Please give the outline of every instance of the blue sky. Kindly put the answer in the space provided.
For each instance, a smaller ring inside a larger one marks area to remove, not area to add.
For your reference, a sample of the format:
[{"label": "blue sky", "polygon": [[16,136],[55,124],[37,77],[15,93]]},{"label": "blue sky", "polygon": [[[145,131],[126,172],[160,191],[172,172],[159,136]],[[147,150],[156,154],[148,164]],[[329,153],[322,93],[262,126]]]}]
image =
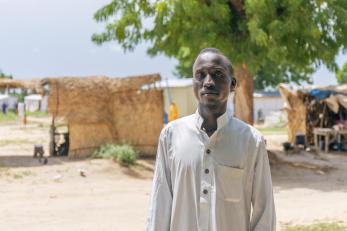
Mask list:
[{"label": "blue sky", "polygon": [[[104,25],[96,23],[93,19],[93,15],[97,9],[110,2],[110,0],[0,0],[0,68],[6,73],[12,74],[14,78],[25,79],[48,77],[104,75],[112,77],[119,77],[155,73],[159,73],[165,78],[174,78],[172,73],[177,62],[164,56],[150,57],[146,54],[147,44],[143,44],[130,53],[124,53],[116,42],[108,43],[101,46],[97,46],[91,42],[91,34],[102,31]],[[313,76],[314,83],[322,85],[336,84],[335,76],[322,66]],[[340,66],[347,61],[347,55],[338,55],[337,61]]]}]

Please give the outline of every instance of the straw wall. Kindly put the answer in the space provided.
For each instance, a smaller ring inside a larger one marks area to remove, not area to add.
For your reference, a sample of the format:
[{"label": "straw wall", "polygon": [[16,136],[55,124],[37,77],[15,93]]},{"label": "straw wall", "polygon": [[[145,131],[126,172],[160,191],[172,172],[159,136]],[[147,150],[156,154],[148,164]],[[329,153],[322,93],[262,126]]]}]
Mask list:
[{"label": "straw wall", "polygon": [[82,157],[90,155],[96,148],[103,144],[108,143],[112,143],[113,141],[111,131],[107,125],[103,123],[92,123],[88,124],[78,123],[69,123],[70,139],[69,157]]},{"label": "straw wall", "polygon": [[288,118],[288,140],[291,144],[295,142],[295,137],[297,133],[301,133],[305,134],[306,132],[306,108],[303,101],[303,96],[300,92],[294,93],[287,89],[282,85],[280,85],[279,90],[282,96],[286,103],[286,107],[283,109],[287,112]]},{"label": "straw wall", "polygon": [[158,136],[163,126],[163,96],[162,91],[151,89],[153,90],[123,92],[114,94],[113,99],[113,121],[114,125],[117,129],[117,140],[120,141],[124,140],[130,142],[145,154],[155,154],[156,146],[158,140]]}]

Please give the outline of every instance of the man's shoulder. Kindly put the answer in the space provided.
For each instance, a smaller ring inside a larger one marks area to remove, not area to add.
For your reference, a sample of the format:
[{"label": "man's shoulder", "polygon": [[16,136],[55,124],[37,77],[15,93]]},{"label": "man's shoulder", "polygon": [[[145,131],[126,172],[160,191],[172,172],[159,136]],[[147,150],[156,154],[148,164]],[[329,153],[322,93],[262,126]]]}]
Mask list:
[{"label": "man's shoulder", "polygon": [[261,141],[263,139],[263,135],[254,127],[235,117],[232,117],[232,119],[230,125],[231,128],[233,132],[237,132],[240,137],[240,138],[244,139],[246,138],[250,139],[249,138],[257,142]]},{"label": "man's shoulder", "polygon": [[174,131],[178,129],[184,129],[191,128],[194,124],[195,118],[195,114],[190,114],[192,115],[185,116],[172,121],[165,125],[163,129],[162,128],[162,133],[166,133]]}]

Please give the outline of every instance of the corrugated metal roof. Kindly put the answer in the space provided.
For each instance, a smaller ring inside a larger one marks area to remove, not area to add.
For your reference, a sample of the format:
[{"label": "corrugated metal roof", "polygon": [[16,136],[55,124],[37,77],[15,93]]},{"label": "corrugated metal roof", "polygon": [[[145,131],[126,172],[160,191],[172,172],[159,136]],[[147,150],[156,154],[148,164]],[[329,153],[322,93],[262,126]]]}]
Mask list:
[{"label": "corrugated metal roof", "polygon": [[189,78],[185,79],[164,79],[160,81],[156,82],[156,87],[160,88],[171,87],[169,88],[178,87],[187,87],[192,86],[192,78]]},{"label": "corrugated metal roof", "polygon": [[0,94],[0,100],[8,99],[10,97],[8,95],[4,94]]},{"label": "corrugated metal roof", "polygon": [[253,95],[253,97],[257,98],[266,97],[281,97],[281,96],[279,92],[280,91],[255,91]]},{"label": "corrugated metal roof", "polygon": [[24,99],[27,100],[42,100],[42,96],[38,94],[33,94],[31,95],[25,96]]}]

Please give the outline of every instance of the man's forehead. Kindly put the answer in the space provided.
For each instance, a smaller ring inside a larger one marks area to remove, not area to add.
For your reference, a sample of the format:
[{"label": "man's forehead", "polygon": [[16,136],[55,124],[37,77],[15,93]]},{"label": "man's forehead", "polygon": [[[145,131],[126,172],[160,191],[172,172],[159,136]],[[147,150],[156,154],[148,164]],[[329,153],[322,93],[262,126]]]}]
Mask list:
[{"label": "man's forehead", "polygon": [[212,66],[219,66],[223,68],[228,69],[228,61],[223,55],[211,52],[207,52],[200,54],[197,58],[195,62],[194,69]]}]

